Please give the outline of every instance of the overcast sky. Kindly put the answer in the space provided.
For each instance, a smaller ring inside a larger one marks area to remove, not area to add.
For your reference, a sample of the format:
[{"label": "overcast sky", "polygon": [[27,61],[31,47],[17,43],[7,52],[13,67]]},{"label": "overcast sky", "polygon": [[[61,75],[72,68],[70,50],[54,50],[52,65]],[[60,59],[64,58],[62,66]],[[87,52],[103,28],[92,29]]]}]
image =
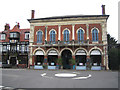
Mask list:
[{"label": "overcast sky", "polygon": [[21,29],[26,28],[30,28],[30,25],[28,21],[26,20],[31,18],[31,10],[35,10],[35,18],[39,18],[55,16],[70,15],[81,15],[79,14],[86,15],[100,15],[102,14],[102,10],[101,5],[106,5],[106,10],[105,10],[107,15],[111,15],[110,16],[108,20],[107,27],[108,34],[109,32],[113,38],[114,36],[118,41],[118,1],[120,1],[120,0],[1,0],[0,5],[0,31],[2,31],[4,30],[4,26],[7,22],[8,23],[10,24],[10,28],[11,30],[18,21],[20,23],[20,27]]}]

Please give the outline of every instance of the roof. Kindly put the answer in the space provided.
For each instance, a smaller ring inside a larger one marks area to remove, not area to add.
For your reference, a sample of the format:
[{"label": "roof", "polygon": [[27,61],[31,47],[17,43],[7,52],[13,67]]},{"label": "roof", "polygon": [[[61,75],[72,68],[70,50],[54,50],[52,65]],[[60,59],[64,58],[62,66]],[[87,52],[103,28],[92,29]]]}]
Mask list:
[{"label": "roof", "polygon": [[29,32],[31,30],[29,29],[19,29],[19,28],[15,26],[12,30],[7,30],[0,32],[1,33],[7,34],[6,35],[6,39],[4,40],[0,40],[0,42],[9,42],[9,34],[12,32],[19,32],[20,34],[20,42],[28,42],[30,40],[26,40],[24,39],[25,37],[25,32]]},{"label": "roof", "polygon": [[56,19],[60,19],[73,18],[81,18],[94,17],[107,17],[108,19],[109,15],[67,15],[65,16],[56,16],[43,18],[30,19],[28,19],[28,21],[35,20],[43,20]]}]

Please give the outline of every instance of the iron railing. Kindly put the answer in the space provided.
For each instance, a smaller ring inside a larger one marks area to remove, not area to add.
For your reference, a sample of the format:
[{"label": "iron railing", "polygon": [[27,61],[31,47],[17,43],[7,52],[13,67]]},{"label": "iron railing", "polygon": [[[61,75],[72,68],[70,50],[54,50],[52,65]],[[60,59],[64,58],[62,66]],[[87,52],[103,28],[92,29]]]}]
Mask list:
[{"label": "iron railing", "polygon": [[73,46],[78,45],[84,45],[97,44],[95,45],[99,44],[103,44],[103,41],[99,41],[95,42],[88,40],[78,40],[80,41],[76,40],[75,41],[73,40],[71,41],[55,41],[53,42],[49,41],[45,41],[41,43],[33,42],[28,42],[33,44],[31,45],[35,45],[48,46],[59,46],[63,45],[62,46],[67,45],[71,46],[69,45],[75,45]]}]

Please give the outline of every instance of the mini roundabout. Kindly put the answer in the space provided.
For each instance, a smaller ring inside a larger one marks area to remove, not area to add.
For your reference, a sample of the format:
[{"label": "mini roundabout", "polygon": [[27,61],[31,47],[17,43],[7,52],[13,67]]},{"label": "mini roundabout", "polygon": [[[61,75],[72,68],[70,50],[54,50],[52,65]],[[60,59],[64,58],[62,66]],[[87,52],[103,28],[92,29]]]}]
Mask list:
[{"label": "mini roundabout", "polygon": [[51,75],[52,74],[47,73],[43,73],[42,72],[41,77],[53,79],[56,78],[65,78],[63,79],[67,78],[77,80],[82,80],[91,78],[93,76],[91,74],[85,75],[87,74],[84,75],[80,73],[76,72],[68,73],[63,72],[65,73],[61,72],[63,73],[55,73]]}]

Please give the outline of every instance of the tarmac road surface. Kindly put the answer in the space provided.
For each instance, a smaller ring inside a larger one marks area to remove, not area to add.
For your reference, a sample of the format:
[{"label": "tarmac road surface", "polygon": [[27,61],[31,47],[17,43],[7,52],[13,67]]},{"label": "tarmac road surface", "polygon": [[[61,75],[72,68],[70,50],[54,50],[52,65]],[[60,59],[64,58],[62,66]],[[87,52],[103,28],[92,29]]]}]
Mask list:
[{"label": "tarmac road surface", "polygon": [[[118,72],[116,71],[112,72],[114,71],[84,71],[66,70],[38,70],[20,69],[2,69],[2,86],[4,86],[14,88],[118,88]],[[74,78],[79,78],[74,80],[73,77],[57,77],[54,75],[59,73],[65,73],[76,74],[76,76]],[[87,77],[89,78],[82,79],[78,79],[81,77]],[[91,75],[90,77],[88,76]]]}]

